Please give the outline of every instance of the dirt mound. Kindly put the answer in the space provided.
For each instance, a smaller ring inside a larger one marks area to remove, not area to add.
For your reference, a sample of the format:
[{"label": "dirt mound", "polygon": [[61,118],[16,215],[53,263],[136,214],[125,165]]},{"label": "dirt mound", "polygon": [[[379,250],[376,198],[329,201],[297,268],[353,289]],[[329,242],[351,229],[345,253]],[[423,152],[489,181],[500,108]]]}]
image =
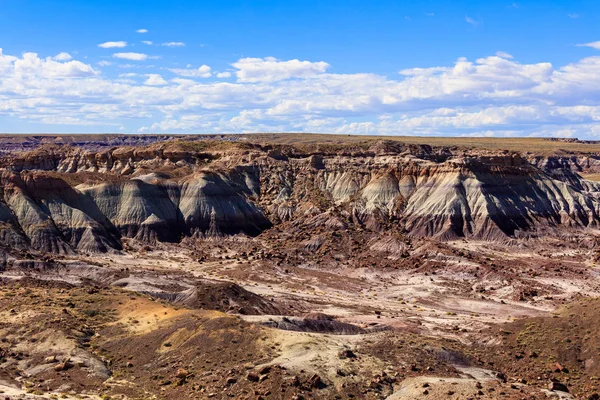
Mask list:
[{"label": "dirt mound", "polygon": [[195,309],[216,310],[235,314],[252,315],[279,314],[283,311],[272,301],[264,297],[251,292],[234,283],[209,280],[200,280],[189,278],[164,277],[153,274],[140,274],[132,273],[127,276],[112,282],[112,286],[123,288],[130,291],[146,294],[154,298],[164,300],[177,305],[182,305],[188,308]]},{"label": "dirt mound", "polygon": [[60,289],[66,289],[64,290],[72,289],[76,286],[62,280],[54,279],[40,279],[26,276],[16,280],[6,280],[6,286],[13,287],[33,287],[37,288]]},{"label": "dirt mound", "polygon": [[303,318],[290,318],[286,317],[278,318],[273,318],[263,323],[266,326],[279,329],[292,331],[305,332],[322,333],[338,335],[354,335],[368,332],[368,330],[355,325],[338,321],[331,317],[324,314],[309,314]]},{"label": "dirt mound", "polygon": [[189,292],[184,296],[176,298],[176,302],[191,308],[210,309],[246,315],[273,315],[280,314],[281,310],[273,303],[266,299],[243,288],[236,284],[228,282],[220,283],[199,283]]}]

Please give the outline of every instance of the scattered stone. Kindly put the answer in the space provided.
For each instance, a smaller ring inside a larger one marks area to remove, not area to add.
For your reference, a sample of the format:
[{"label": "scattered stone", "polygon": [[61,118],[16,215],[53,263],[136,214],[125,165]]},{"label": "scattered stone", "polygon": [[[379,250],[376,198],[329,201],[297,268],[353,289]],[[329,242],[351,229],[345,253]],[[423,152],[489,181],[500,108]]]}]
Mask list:
[{"label": "scattered stone", "polygon": [[507,379],[505,374],[501,372],[497,372],[499,373],[496,373],[496,378],[505,383],[507,382]]},{"label": "scattered stone", "polygon": [[188,377],[189,373],[189,371],[185,369],[181,368],[178,368],[176,372],[176,378],[180,379],[184,379]]},{"label": "scattered stone", "polygon": [[257,372],[261,375],[264,375],[269,373],[271,370],[271,366],[264,366]]},{"label": "scattered stone", "polygon": [[257,382],[259,381],[259,377],[257,373],[250,371],[252,372],[248,372],[247,376],[247,380],[248,380],[252,382]]},{"label": "scattered stone", "polygon": [[310,386],[313,388],[320,388],[324,386],[324,385],[319,375],[315,374],[309,379]]},{"label": "scattered stone", "polygon": [[69,369],[73,367],[73,362],[72,364],[69,358],[67,358],[62,362],[56,365],[54,368],[55,371],[64,371]]},{"label": "scattered stone", "polygon": [[229,377],[228,379],[227,377],[226,384],[228,385],[232,385],[236,383],[237,382],[237,378],[233,377]]},{"label": "scattered stone", "polygon": [[340,359],[352,359],[356,358],[356,354],[351,350],[349,349],[345,349],[341,351],[340,352],[338,355]]},{"label": "scattered stone", "polygon": [[44,359],[44,363],[47,364],[56,363],[57,361],[56,356],[52,355],[53,356],[49,356]]},{"label": "scattered stone", "polygon": [[555,381],[551,381],[548,386],[548,388],[550,391],[554,391],[569,392],[568,388],[565,384]]}]

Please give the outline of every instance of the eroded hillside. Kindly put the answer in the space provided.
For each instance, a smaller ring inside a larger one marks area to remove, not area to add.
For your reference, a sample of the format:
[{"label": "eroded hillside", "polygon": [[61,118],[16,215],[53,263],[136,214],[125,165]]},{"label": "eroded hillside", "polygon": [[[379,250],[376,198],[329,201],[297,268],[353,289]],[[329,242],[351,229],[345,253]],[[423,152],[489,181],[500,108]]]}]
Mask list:
[{"label": "eroded hillside", "polygon": [[597,269],[600,214],[600,183],[583,178],[600,170],[596,143],[543,141],[540,150],[517,151],[498,142],[422,144],[413,140],[333,137],[242,135],[227,137],[93,137],[52,137],[10,138],[0,161],[0,317],[0,388],[8,398],[94,397],[113,398],[296,398],[411,398],[592,398],[600,389],[596,376],[594,323],[600,286]]},{"label": "eroded hillside", "polygon": [[177,242],[186,237],[210,238],[240,234],[256,236],[276,224],[327,215],[329,222],[377,232],[392,229],[411,237],[432,237],[442,240],[465,238],[500,240],[533,235],[542,227],[594,228],[600,220],[599,184],[583,179],[564,162],[535,158],[528,160],[516,152],[462,151],[381,141],[361,145],[337,146],[321,151],[316,148],[199,141],[177,142],[138,147],[121,147],[99,152],[71,147],[43,147],[34,151],[6,157],[0,179],[3,187],[0,214],[3,224],[0,237],[7,245],[57,253],[102,252],[122,249],[121,237],[148,242]]}]

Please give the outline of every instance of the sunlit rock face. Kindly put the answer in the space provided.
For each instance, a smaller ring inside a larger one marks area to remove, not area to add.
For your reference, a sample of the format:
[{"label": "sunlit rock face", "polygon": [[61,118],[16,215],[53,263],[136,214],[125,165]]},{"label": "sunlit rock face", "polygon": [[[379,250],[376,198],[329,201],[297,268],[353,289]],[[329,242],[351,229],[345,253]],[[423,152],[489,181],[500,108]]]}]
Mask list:
[{"label": "sunlit rock face", "polygon": [[576,172],[582,160],[533,157],[525,159],[515,153],[482,151],[454,153],[446,149],[381,143],[364,150],[315,151],[286,146],[277,148],[254,145],[220,146],[213,148],[207,145],[153,145],[145,147],[126,146],[96,151],[67,147],[44,148],[1,159],[0,243],[6,246],[58,253],[115,251],[121,249],[123,237],[145,242],[177,242],[186,237],[210,239],[233,235],[256,236],[280,222],[290,221],[330,229],[364,228],[377,232],[392,228],[409,236],[434,237],[443,240],[474,238],[485,240],[505,240],[544,227],[579,229],[597,226],[600,221],[600,184],[582,179]]}]

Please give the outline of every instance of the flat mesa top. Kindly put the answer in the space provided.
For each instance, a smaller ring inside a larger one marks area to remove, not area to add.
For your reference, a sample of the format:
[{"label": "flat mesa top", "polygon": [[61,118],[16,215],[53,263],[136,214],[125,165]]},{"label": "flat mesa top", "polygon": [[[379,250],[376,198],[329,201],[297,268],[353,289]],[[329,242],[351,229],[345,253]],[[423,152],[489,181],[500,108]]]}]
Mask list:
[{"label": "flat mesa top", "polygon": [[501,138],[473,137],[443,137],[409,136],[344,135],[339,134],[295,133],[253,133],[249,134],[206,134],[188,135],[164,134],[0,134],[0,145],[34,144],[78,144],[94,142],[112,142],[116,145],[125,140],[129,146],[138,142],[142,145],[157,141],[176,140],[194,141],[203,140],[231,141],[236,142],[243,141],[255,143],[279,145],[310,144],[330,144],[334,145],[353,144],[386,140],[407,144],[471,148],[495,150],[505,150],[545,154],[563,151],[568,152],[600,153],[600,141],[580,140],[573,138],[527,138],[523,137]]}]

